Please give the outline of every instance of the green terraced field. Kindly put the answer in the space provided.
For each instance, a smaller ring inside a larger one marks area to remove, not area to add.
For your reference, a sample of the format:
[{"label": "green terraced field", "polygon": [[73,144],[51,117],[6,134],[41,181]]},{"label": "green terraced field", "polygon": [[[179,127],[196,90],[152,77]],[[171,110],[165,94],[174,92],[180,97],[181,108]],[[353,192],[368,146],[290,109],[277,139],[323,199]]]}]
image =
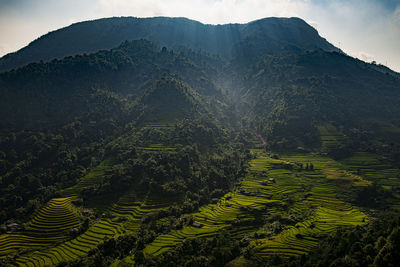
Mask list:
[{"label": "green terraced field", "polygon": [[[277,207],[283,203],[278,199],[271,199],[271,188],[277,188],[276,185],[261,185],[267,178],[257,175],[261,172],[267,170],[267,162],[272,165],[277,164],[288,163],[283,161],[270,159],[264,156],[260,156],[251,161],[250,173],[242,182],[241,186],[233,192],[227,194],[220,199],[218,203],[201,207],[197,213],[192,214],[194,220],[202,224],[201,228],[190,226],[185,227],[181,230],[173,231],[165,235],[161,235],[144,249],[144,254],[156,256],[168,250],[181,242],[185,239],[202,237],[214,235],[221,229],[227,229],[239,237],[249,232],[253,232],[257,229],[246,223],[246,221],[251,222],[254,218],[247,210],[266,210],[269,214],[277,212]],[[239,225],[231,226],[237,220],[243,222]],[[296,190],[296,188],[288,186],[287,191]],[[280,194],[285,192],[279,190]]]},{"label": "green terraced field", "polygon": [[[356,208],[339,199],[335,184],[324,174],[323,170],[334,170],[339,173],[346,173],[340,163],[336,162],[329,158],[313,155],[303,155],[287,156],[280,160],[270,158],[253,151],[258,157],[251,161],[248,175],[242,180],[239,188],[221,198],[218,203],[201,207],[198,212],[192,214],[194,220],[204,225],[200,228],[189,225],[180,230],[175,230],[158,237],[144,249],[145,255],[156,256],[172,248],[186,239],[210,236],[217,234],[222,228],[234,234],[239,232],[238,237],[259,230],[260,226],[245,227],[232,224],[236,221],[240,221],[249,226],[245,221],[251,222],[253,218],[250,211],[262,211],[265,215],[282,214],[310,214],[305,220],[299,222],[294,226],[288,227],[276,236],[257,240],[253,242],[262,257],[274,254],[289,255],[300,255],[306,253],[315,248],[318,243],[318,238],[325,236],[341,226],[351,226],[365,224],[368,220],[367,216]],[[313,171],[294,172],[289,166],[295,162],[300,162],[304,163],[313,162],[317,169]],[[357,176],[348,180],[357,186],[367,186],[369,182]],[[286,211],[282,210],[282,205],[289,205]],[[274,182],[266,182],[269,178],[274,178]]]},{"label": "green terraced field", "polygon": [[[85,232],[78,237],[51,248],[26,254],[16,259],[16,262],[21,266],[37,266],[56,265],[62,262],[67,262],[75,260],[87,254],[91,250],[103,242],[105,238],[116,238],[124,234],[135,232],[139,227],[144,215],[162,209],[168,208],[176,199],[169,199],[145,196],[140,202],[133,193],[129,193],[120,198],[120,201],[109,210],[114,218],[103,218],[99,220],[94,224]],[[122,216],[125,220],[120,220]]]},{"label": "green terraced field", "polygon": [[[255,157],[250,163],[248,174],[240,181],[240,185],[231,192],[221,197],[217,203],[204,206],[191,215],[195,221],[200,223],[202,227],[189,225],[179,230],[174,230],[166,234],[159,235],[153,242],[147,245],[143,251],[146,256],[156,256],[173,248],[184,240],[216,235],[222,228],[238,239],[255,232],[263,233],[263,226],[255,223],[255,213],[266,217],[277,214],[296,217],[296,225],[288,225],[279,233],[252,241],[260,256],[266,257],[276,254],[287,256],[294,256],[307,253],[316,247],[321,238],[335,231],[338,227],[362,225],[368,222],[368,216],[355,207],[345,202],[342,192],[353,188],[369,186],[373,179],[380,178],[369,172],[370,168],[377,168],[377,172],[383,170],[382,177],[393,174],[391,168],[369,154],[359,153],[339,163],[327,157],[314,154],[299,154],[285,155],[280,159],[273,159],[264,155],[259,150],[252,150]],[[132,191],[120,197],[119,201],[108,209],[113,217],[100,219],[84,233],[76,238],[62,243],[65,238],[53,235],[58,228],[62,232],[72,226],[74,220],[64,212],[52,214],[48,208],[57,206],[54,201],[49,203],[43,210],[39,211],[27,226],[27,231],[40,231],[40,224],[45,222],[46,215],[53,220],[47,229],[48,238],[37,239],[30,241],[30,248],[40,250],[22,255],[15,261],[22,266],[34,266],[57,265],[58,263],[71,261],[85,255],[108,237],[116,237],[129,233],[135,233],[140,227],[144,215],[166,208],[178,199],[168,200],[146,195],[139,196]],[[0,244],[13,244],[2,250],[4,255],[25,247],[12,240],[27,240],[32,237],[13,234],[0,236]],[[314,170],[298,170],[296,163],[313,163]],[[135,259],[130,256],[120,261],[116,261],[112,266],[117,266],[122,263],[133,264]],[[59,219],[59,214],[66,214],[64,219]],[[61,221],[65,222],[65,227],[60,226]],[[60,204],[66,198],[57,200]],[[98,169],[98,174],[105,173]],[[360,174],[355,174],[356,169]],[[58,241],[59,245],[54,246]]]},{"label": "green terraced field", "polygon": [[78,228],[80,225],[80,221],[77,213],[75,209],[71,203],[71,198],[55,198],[48,202],[46,206],[38,211],[32,220],[27,224],[26,228],[26,232],[39,233],[42,235],[61,235],[66,233],[64,232],[74,228]]},{"label": "green terraced field", "polygon": [[174,147],[167,147],[162,144],[152,144],[146,147],[137,147],[138,150],[153,151],[161,151],[165,150],[170,151],[174,151],[177,149]]},{"label": "green terraced field", "polygon": [[380,156],[365,152],[359,152],[352,155],[352,156],[341,161],[341,163],[354,173],[358,173],[367,179],[373,181],[382,186],[387,186],[391,187],[400,185],[400,170],[395,168],[383,159],[378,157]]},{"label": "green terraced field", "polygon": [[64,240],[68,237],[68,231],[75,228],[79,228],[81,223],[77,212],[71,203],[71,198],[55,198],[48,202],[48,204],[37,212],[31,221],[28,222],[25,229],[22,233],[5,234],[0,236],[0,258],[16,253],[20,249],[25,249],[42,248]]},{"label": "green terraced field", "polygon": [[113,159],[109,159],[102,162],[97,166],[90,171],[87,175],[80,179],[78,183],[75,185],[71,187],[65,189],[60,192],[64,196],[75,196],[79,194],[85,187],[93,186],[102,182],[104,179],[106,175],[107,170],[111,169],[111,168],[113,164]]},{"label": "green terraced field", "polygon": [[[227,194],[223,197],[215,204],[211,204],[201,207],[197,213],[192,214],[194,220],[204,225],[199,228],[191,225],[187,226],[180,230],[176,230],[164,235],[161,235],[153,242],[144,249],[144,254],[156,256],[168,250],[181,242],[185,239],[202,237],[214,235],[221,229],[230,229],[231,232],[238,237],[242,236],[246,233],[257,230],[250,224],[246,224],[246,221],[251,222],[254,218],[249,212],[243,211],[243,208],[254,210],[262,210],[269,206],[269,212],[276,212],[276,206],[280,206],[280,201],[268,199],[268,193],[259,190],[259,185],[266,179],[252,175],[243,182],[243,186],[233,192]],[[260,157],[252,162],[251,171],[266,170],[262,163],[267,157]],[[237,220],[242,221],[241,225],[231,226]],[[123,260],[128,263],[133,261],[132,256]]]},{"label": "green terraced field", "polygon": [[361,225],[365,223],[367,219],[366,215],[357,209],[352,207],[347,206],[343,203],[337,202],[335,204],[336,208],[335,209],[324,207],[326,205],[317,203],[320,205],[316,211],[314,216],[310,219],[296,224],[296,225],[284,230],[279,235],[263,239],[259,239],[254,242],[260,255],[265,256],[275,255],[276,254],[288,256],[294,256],[307,253],[313,249],[318,245],[319,238],[335,231],[338,227],[345,226],[352,226]]},{"label": "green terraced field", "polygon": [[82,256],[87,255],[87,253],[98,245],[103,242],[104,239],[108,237],[117,237],[124,233],[123,232],[121,224],[111,220],[112,219],[102,219],[93,225],[83,234],[72,240],[63,243],[52,248],[33,252],[16,259],[16,262],[21,266],[37,266],[56,265],[60,263],[75,260]]},{"label": "green terraced field", "polygon": [[[317,172],[312,173],[315,175],[317,174],[325,176],[327,179],[341,183],[340,187],[341,186],[349,185],[350,186],[361,187],[368,186],[372,184],[370,180],[366,179],[362,176],[349,172],[347,166],[328,157],[321,156],[316,154],[294,154],[288,155],[281,156],[286,160],[293,162],[302,163],[304,164],[309,163],[313,163],[314,167]],[[338,183],[335,184],[338,185]]]},{"label": "green terraced field", "polygon": [[342,143],[346,138],[343,134],[338,131],[333,125],[329,124],[325,124],[325,125],[318,126],[318,130],[320,134],[321,144],[321,151],[326,152],[336,147]]},{"label": "green terraced field", "polygon": [[390,193],[390,199],[388,199],[388,203],[389,203],[387,208],[400,209],[400,195],[395,193],[397,192],[393,189],[400,187],[400,170],[394,167],[388,162],[383,158],[377,155],[371,153],[363,152],[359,152],[352,155],[352,156],[341,161],[342,164],[352,173],[356,173],[375,183],[385,189]]}]

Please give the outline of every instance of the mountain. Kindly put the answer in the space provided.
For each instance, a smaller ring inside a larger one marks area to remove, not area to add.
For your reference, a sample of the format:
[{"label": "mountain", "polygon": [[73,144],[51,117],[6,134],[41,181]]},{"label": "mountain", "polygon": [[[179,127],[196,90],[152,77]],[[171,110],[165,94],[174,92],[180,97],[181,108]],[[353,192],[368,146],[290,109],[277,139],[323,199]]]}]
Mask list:
[{"label": "mountain", "polygon": [[33,62],[46,61],[67,56],[72,56],[77,54],[92,53],[101,50],[114,48],[126,40],[133,40],[146,39],[155,43],[161,47],[165,46],[173,49],[184,47],[196,50],[200,49],[210,53],[228,57],[237,56],[238,51],[245,56],[256,56],[268,53],[277,54],[298,49],[302,50],[306,49],[311,50],[319,48],[329,51],[340,51],[318,35],[317,31],[299,18],[267,18],[244,24],[209,25],[184,18],[169,18],[165,17],[147,18],[121,17],[120,18],[111,18],[82,22],[51,32],[39,38],[17,52],[3,56],[0,60],[0,71],[10,70]]},{"label": "mountain", "polygon": [[[291,140],[316,134],[317,126],[329,122],[349,128],[365,127],[372,122],[378,120],[398,124],[397,116],[400,112],[398,104],[400,100],[400,80],[388,72],[377,71],[375,65],[363,62],[340,53],[318,50],[295,55],[277,57],[267,55],[255,65],[246,77],[247,87],[242,90],[239,102],[243,109],[249,112],[249,117],[253,118],[259,129],[264,135],[276,140],[285,137]],[[307,142],[317,144],[318,135]],[[292,148],[304,145],[294,142]]]},{"label": "mountain", "polygon": [[244,24],[208,25],[182,18],[110,18],[76,24],[41,37],[19,52],[4,57],[1,62],[6,70],[0,76],[0,266],[331,266],[397,266],[400,228],[400,75],[383,66],[364,62],[346,55],[319,36],[313,28],[298,18],[268,18]]},{"label": "mountain", "polygon": [[[98,112],[97,116],[108,117],[118,120],[126,117],[129,112],[138,112],[134,107],[135,100],[145,95],[139,102],[147,107],[153,104],[158,107],[149,108],[155,112],[156,108],[162,115],[166,115],[160,108],[163,101],[170,104],[176,102],[176,107],[193,102],[196,93],[198,101],[207,101],[223,100],[223,95],[211,80],[210,67],[206,72],[201,64],[206,66],[215,60],[205,54],[199,63],[192,59],[197,54],[185,53],[175,53],[158,50],[151,42],[143,40],[125,42],[118,47],[108,51],[102,51],[87,55],[80,55],[52,61],[47,63],[33,63],[13,71],[0,74],[0,88],[2,95],[0,112],[4,118],[1,123],[2,128],[24,129],[54,125],[61,125],[78,117],[92,117],[94,113]],[[171,80],[179,83],[168,84],[162,91],[159,81],[154,87],[152,83],[166,75],[178,77]],[[184,86],[178,82],[179,78],[188,84]],[[163,100],[156,101],[157,97],[163,97]],[[14,111],[16,105],[21,107]]]}]

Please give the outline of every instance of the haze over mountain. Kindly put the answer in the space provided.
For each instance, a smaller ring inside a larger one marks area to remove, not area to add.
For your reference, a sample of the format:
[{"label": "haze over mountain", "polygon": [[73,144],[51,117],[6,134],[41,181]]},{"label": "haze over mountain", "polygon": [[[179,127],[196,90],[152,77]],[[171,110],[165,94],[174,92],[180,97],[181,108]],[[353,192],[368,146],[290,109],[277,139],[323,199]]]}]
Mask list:
[{"label": "haze over mountain", "polygon": [[0,265],[15,264],[26,266],[66,265],[71,266],[127,265],[160,266],[237,266],[328,265],[333,262],[340,266],[349,261],[362,266],[384,266],[396,262],[397,241],[400,231],[400,105],[400,75],[383,66],[364,62],[346,55],[320,36],[314,28],[298,18],[268,18],[244,24],[206,25],[188,19],[159,17],[146,19],[132,18],[111,18],[78,23],[45,35],[19,51],[0,59],[0,169]]}]

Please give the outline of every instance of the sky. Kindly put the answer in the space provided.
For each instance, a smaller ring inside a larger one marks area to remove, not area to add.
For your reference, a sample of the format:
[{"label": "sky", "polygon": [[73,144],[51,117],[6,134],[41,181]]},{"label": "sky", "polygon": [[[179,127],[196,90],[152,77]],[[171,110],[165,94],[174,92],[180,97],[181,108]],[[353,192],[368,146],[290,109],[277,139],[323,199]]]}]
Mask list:
[{"label": "sky", "polygon": [[0,56],[13,52],[27,45],[35,39],[49,32],[69,25],[76,22],[106,17],[119,16],[151,17],[156,16],[185,17],[209,24],[244,23],[266,17],[300,17],[317,29],[320,35],[348,54],[368,62],[374,61],[388,66],[394,70],[400,72],[400,0],[234,0],[0,0]]}]

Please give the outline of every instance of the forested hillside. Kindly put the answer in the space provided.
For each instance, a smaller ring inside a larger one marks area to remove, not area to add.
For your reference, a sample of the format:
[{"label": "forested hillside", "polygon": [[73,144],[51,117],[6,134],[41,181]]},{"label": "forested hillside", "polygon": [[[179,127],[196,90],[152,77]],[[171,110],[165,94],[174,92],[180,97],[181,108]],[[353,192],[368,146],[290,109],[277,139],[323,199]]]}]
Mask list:
[{"label": "forested hillside", "polygon": [[0,96],[0,266],[11,266],[367,266],[395,266],[397,259],[400,199],[400,79],[398,74],[383,66],[366,63],[348,56],[319,36],[313,28],[300,19],[269,18],[245,24],[207,25],[181,18],[111,18],[74,24],[41,37],[22,50],[1,59]]}]

